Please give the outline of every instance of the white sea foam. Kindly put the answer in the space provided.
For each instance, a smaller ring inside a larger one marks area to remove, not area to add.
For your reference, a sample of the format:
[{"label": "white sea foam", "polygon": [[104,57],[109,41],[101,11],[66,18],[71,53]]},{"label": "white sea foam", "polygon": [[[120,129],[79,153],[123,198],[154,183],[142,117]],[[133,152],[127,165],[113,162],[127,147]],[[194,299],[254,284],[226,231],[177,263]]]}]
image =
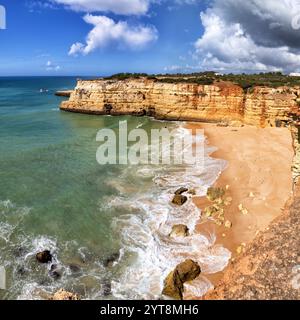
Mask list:
[{"label": "white sea foam", "polygon": [[7,242],[9,242],[10,238],[12,235],[15,229],[22,223],[23,219],[30,211],[30,209],[26,207],[18,207],[15,205],[9,200],[4,200],[6,201],[0,201],[0,238]]},{"label": "white sea foam", "polygon": [[[226,165],[225,161],[210,158],[209,155],[213,150],[206,148],[204,166],[168,166],[156,167],[144,166],[137,169],[133,167],[127,167],[120,178],[114,182],[118,186],[118,190],[125,191],[125,184],[133,173],[146,181],[142,183],[133,190],[129,190],[126,195],[118,196],[111,199],[107,204],[109,208],[113,207],[117,210],[127,212],[114,220],[113,225],[114,230],[121,235],[123,250],[127,253],[129,266],[123,270],[119,280],[113,282],[113,293],[116,298],[123,299],[156,299],[161,297],[163,282],[168,273],[174,269],[176,265],[189,258],[199,262],[203,275],[192,284],[186,285],[185,296],[194,295],[200,296],[207,292],[213,285],[205,278],[205,274],[215,273],[224,269],[228,263],[231,255],[229,251],[221,246],[215,245],[215,238],[213,234],[204,236],[195,232],[195,227],[201,216],[201,212],[194,204],[190,195],[186,204],[181,207],[173,206],[171,202],[175,190],[182,186],[195,189],[198,195],[205,195],[208,187],[214,183]],[[174,224],[186,224],[190,230],[190,236],[183,238],[170,239],[169,234]],[[185,128],[179,127],[177,131],[178,136],[190,134]],[[204,143],[204,136],[193,139],[193,143]],[[147,182],[152,176],[152,183]]]}]

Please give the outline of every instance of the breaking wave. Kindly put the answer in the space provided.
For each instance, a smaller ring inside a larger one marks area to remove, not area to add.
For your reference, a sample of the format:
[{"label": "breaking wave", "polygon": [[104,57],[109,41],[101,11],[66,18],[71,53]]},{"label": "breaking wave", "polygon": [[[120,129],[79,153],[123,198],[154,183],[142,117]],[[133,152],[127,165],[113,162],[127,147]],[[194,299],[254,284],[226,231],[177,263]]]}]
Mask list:
[{"label": "breaking wave", "polygon": [[[205,146],[204,162],[199,162],[199,165],[190,165],[178,166],[174,165],[155,167],[151,166],[127,167],[117,179],[110,182],[110,186],[115,186],[120,194],[107,202],[106,209],[111,208],[125,213],[113,220],[113,229],[116,234],[120,234],[122,247],[124,251],[124,268],[121,270],[119,280],[113,282],[112,288],[114,297],[121,299],[160,299],[165,277],[180,263],[189,258],[199,262],[203,275],[187,286],[185,292],[186,296],[203,296],[213,285],[205,278],[205,274],[212,274],[223,270],[227,265],[231,255],[229,251],[223,247],[215,244],[216,239],[215,234],[203,235],[196,232],[195,228],[201,216],[201,212],[192,201],[193,196],[191,194],[187,203],[180,207],[172,205],[171,201],[175,191],[182,186],[194,190],[198,196],[206,195],[207,190],[217,179],[226,166],[226,161],[214,159],[208,155],[214,150]],[[176,224],[187,224],[191,234],[185,238],[169,238],[172,227]],[[178,137],[191,134],[189,130],[178,126],[177,131]],[[205,145],[205,136],[193,138],[191,143]],[[136,181],[136,185],[132,183],[128,188],[128,181]]]}]

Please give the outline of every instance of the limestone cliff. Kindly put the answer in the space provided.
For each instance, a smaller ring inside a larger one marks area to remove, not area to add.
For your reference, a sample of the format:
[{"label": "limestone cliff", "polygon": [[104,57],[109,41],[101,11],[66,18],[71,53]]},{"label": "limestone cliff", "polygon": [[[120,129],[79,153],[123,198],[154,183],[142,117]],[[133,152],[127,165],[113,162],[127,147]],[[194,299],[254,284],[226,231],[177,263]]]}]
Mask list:
[{"label": "limestone cliff", "polygon": [[278,126],[292,121],[294,117],[299,111],[298,105],[300,100],[300,87],[291,88],[287,87],[272,88],[264,87],[257,87],[245,93],[241,87],[232,83],[224,82],[216,82],[212,85],[202,85],[186,83],[178,83],[174,84],[142,78],[140,79],[116,80],[101,80],[79,81],[69,100],[62,103],[61,109],[67,111],[97,114],[126,115],[150,115],[158,119],[173,120],[187,120],[213,122],[237,122],[262,126]]}]

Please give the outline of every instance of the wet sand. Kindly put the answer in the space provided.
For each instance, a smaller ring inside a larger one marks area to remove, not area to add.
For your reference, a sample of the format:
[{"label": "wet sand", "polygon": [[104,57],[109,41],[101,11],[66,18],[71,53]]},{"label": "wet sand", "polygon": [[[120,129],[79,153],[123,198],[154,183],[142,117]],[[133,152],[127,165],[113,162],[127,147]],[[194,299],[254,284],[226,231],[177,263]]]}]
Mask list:
[{"label": "wet sand", "polygon": [[[260,231],[266,230],[272,221],[282,213],[285,204],[291,195],[293,186],[291,169],[294,153],[291,134],[287,128],[259,128],[247,126],[243,127],[219,127],[214,124],[189,124],[188,129],[203,129],[209,145],[215,146],[219,149],[210,156],[228,161],[228,166],[217,181],[215,187],[227,187],[227,196],[232,198],[232,202],[225,210],[225,220],[232,222],[232,227],[219,226],[211,221],[201,221],[198,226],[198,233],[214,232],[217,236],[217,243],[221,244],[232,252],[232,262],[245,246],[251,242]],[[212,203],[206,198],[194,198],[195,203],[203,210]],[[212,275],[205,275],[216,285],[225,271]],[[243,214],[240,209],[241,205],[248,212]]]}]

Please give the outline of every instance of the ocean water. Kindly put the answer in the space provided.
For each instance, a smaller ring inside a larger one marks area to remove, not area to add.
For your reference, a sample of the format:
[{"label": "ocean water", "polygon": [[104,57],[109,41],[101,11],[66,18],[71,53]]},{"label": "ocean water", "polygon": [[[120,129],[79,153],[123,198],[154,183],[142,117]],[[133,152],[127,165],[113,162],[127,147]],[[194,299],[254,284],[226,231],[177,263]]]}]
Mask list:
[{"label": "ocean water", "polygon": [[[205,275],[223,270],[230,257],[230,252],[215,243],[215,238],[213,234],[208,237],[194,232],[195,226],[201,215],[190,199],[187,204],[179,208],[170,204],[174,191],[181,186],[194,188],[198,195],[204,195],[208,187],[212,185],[226,165],[225,161],[213,159],[209,155],[212,149],[206,147],[204,169],[189,165],[182,166],[122,165],[99,165],[96,160],[96,151],[100,144],[96,140],[97,132],[103,128],[111,128],[117,132],[119,121],[127,120],[129,129],[142,128],[148,131],[165,127],[176,130],[178,136],[189,135],[183,124],[157,121],[150,118],[95,116],[61,112],[58,108],[62,99],[54,96],[55,90],[74,89],[76,78],[0,78],[0,265],[6,268],[7,290],[0,290],[0,299],[45,299],[50,294],[61,288],[79,293],[83,299],[160,299],[164,278],[179,263],[189,257],[199,262],[203,271],[201,276],[186,288],[186,295],[203,295],[211,286]],[[192,234],[185,239],[170,239],[168,235],[173,225],[178,223],[187,224]],[[42,250],[51,250],[54,258],[51,264],[41,265],[35,261],[35,254]],[[197,143],[204,143],[204,137],[200,137]],[[40,93],[41,87],[48,90]]]}]

